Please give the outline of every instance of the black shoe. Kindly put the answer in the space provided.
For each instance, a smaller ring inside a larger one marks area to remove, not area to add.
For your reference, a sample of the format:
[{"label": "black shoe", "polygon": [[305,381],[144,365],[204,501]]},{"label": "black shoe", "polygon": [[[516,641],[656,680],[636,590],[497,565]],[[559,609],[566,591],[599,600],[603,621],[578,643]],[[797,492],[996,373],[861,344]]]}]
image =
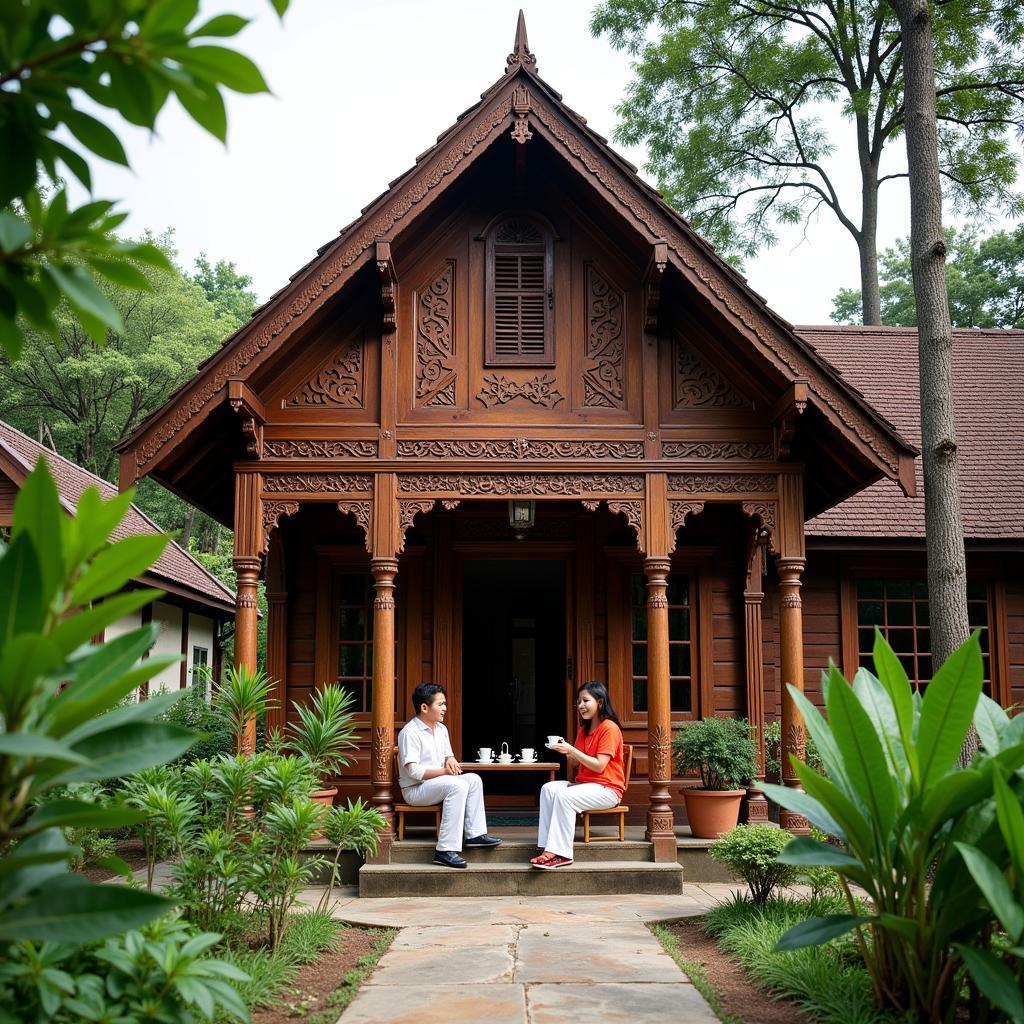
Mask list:
[{"label": "black shoe", "polygon": [[498,847],[503,841],[499,838],[495,838],[485,833],[475,837],[464,840],[464,846],[469,847]]},{"label": "black shoe", "polygon": [[467,861],[454,851],[445,851],[435,850],[433,862],[443,866],[455,868],[467,868]]}]

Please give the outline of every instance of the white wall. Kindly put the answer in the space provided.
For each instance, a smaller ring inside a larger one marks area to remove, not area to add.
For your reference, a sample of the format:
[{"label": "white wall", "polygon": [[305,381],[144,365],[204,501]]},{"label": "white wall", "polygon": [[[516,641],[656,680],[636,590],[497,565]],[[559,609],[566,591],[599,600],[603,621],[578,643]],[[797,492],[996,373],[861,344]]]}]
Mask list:
[{"label": "white wall", "polygon": [[188,667],[187,681],[190,686],[193,681],[193,648],[198,647],[204,648],[208,651],[207,666],[212,671],[214,660],[214,636],[215,624],[213,619],[193,613],[189,614],[188,645],[187,649]]},{"label": "white wall", "polygon": [[[149,656],[171,655],[180,656],[181,644],[182,610],[175,606],[158,601],[153,604],[153,622],[158,628],[158,635]],[[151,694],[163,690],[178,689],[180,684],[180,663],[175,663],[150,679],[149,690]]]}]

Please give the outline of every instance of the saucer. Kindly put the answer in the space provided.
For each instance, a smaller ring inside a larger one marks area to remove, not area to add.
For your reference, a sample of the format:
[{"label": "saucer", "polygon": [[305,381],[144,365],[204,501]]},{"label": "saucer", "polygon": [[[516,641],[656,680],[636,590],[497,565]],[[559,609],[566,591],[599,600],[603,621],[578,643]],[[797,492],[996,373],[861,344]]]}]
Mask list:
[{"label": "saucer", "polygon": [[485,759],[481,758],[477,758],[479,759],[475,759],[475,763],[482,764],[489,764],[494,763],[493,759],[489,758]]},{"label": "saucer", "polygon": [[556,746],[552,744],[545,743],[544,745],[547,749],[552,750],[557,750]]},{"label": "saucer", "polygon": [[533,764],[538,763],[538,758],[526,759],[522,759],[521,757],[520,762],[522,764]]}]

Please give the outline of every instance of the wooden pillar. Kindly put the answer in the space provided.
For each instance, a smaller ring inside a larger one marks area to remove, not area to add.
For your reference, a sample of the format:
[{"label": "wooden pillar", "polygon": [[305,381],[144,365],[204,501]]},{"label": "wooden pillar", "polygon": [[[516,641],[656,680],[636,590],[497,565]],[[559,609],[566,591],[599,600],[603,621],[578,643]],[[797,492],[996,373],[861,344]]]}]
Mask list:
[{"label": "wooden pillar", "polygon": [[267,619],[267,672],[274,684],[274,703],[267,713],[266,727],[268,735],[272,732],[283,730],[286,723],[287,695],[286,690],[287,655],[287,596],[284,547],[279,530],[273,529],[269,539],[266,573],[267,589],[266,594],[268,610]]},{"label": "wooden pillar", "polygon": [[[801,580],[805,564],[803,521],[802,478],[793,473],[779,477],[780,509],[780,555],[777,561],[780,598],[780,661],[782,690],[781,699],[781,772],[783,785],[793,788],[801,788],[788,756],[793,753],[799,760],[806,760],[805,728],[803,718],[788,690],[788,684],[803,693],[804,685]],[[806,834],[810,825],[803,816],[784,809],[780,812],[780,824],[794,834]]]},{"label": "wooden pillar", "polygon": [[668,558],[647,557],[644,562],[644,571],[647,578],[648,734],[648,772],[650,789],[646,836],[653,845],[655,861],[674,861],[676,854],[673,813],[670,802],[669,783],[671,779],[671,743],[668,610],[667,581],[670,565]]},{"label": "wooden pillar", "polygon": [[745,666],[747,686],[747,715],[757,748],[757,776],[747,788],[746,815],[748,823],[768,821],[768,803],[758,784],[764,781],[765,765],[765,723],[762,606],[763,598],[764,544],[757,542],[756,533],[748,562],[748,570],[744,594],[745,626]]},{"label": "wooden pillar", "polygon": [[373,801],[379,811],[390,820],[392,816],[392,749],[394,741],[395,639],[395,615],[394,582],[398,569],[397,562],[389,558],[372,558],[371,568],[374,578],[375,595],[373,607],[374,621],[372,695],[372,781],[374,786]]},{"label": "wooden pillar", "polygon": [[[234,555],[233,562],[236,574],[235,665],[255,671],[257,667],[257,641],[258,619],[257,586],[261,567],[262,523],[260,503],[261,475],[255,472],[235,472]],[[255,718],[248,722],[243,739],[241,753],[252,753],[255,748]]]}]

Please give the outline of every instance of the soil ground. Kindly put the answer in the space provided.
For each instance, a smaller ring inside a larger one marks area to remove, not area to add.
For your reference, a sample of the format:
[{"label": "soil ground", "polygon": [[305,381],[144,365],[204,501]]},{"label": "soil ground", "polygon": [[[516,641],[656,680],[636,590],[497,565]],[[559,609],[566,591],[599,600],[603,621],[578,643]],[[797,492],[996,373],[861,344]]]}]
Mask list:
[{"label": "soil ground", "polygon": [[[146,860],[142,838],[131,838],[118,843],[115,850],[115,854],[123,859],[133,871],[146,867]],[[104,868],[96,866],[90,866],[78,872],[93,882],[103,882],[115,876]]]}]

